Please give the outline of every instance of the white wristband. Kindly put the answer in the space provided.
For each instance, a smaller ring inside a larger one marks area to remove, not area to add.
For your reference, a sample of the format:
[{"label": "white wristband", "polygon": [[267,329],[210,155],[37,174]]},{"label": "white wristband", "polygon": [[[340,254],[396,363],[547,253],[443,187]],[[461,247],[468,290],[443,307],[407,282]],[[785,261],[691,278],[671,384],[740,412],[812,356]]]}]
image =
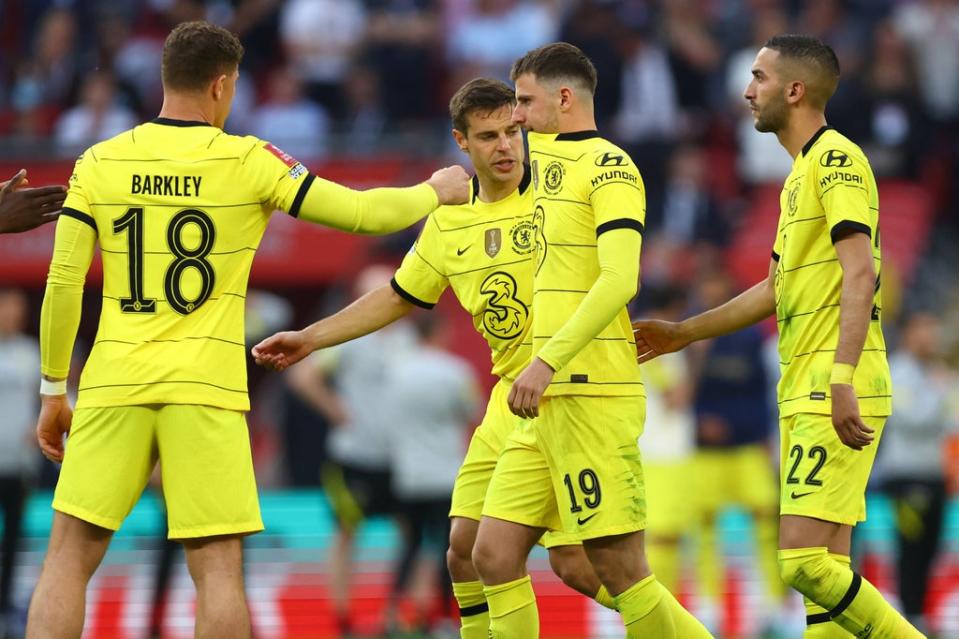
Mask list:
[{"label": "white wristband", "polygon": [[67,388],[67,383],[66,379],[55,381],[51,381],[41,377],[40,384],[40,394],[54,396],[66,394]]}]

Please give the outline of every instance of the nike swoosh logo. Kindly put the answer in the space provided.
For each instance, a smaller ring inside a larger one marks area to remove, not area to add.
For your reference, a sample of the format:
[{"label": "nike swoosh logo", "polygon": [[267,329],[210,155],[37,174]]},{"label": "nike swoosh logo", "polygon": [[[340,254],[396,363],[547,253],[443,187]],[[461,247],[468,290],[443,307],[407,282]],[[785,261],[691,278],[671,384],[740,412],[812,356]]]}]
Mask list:
[{"label": "nike swoosh logo", "polygon": [[457,249],[457,254],[458,256],[462,256],[470,247],[471,246],[468,246],[462,249]]},{"label": "nike swoosh logo", "polygon": [[792,499],[797,499],[813,494],[814,491],[806,492],[797,494],[794,490],[790,495]]},{"label": "nike swoosh logo", "polygon": [[598,514],[599,513],[593,513],[593,514],[587,517],[583,518],[578,518],[577,521],[578,525],[582,526]]}]

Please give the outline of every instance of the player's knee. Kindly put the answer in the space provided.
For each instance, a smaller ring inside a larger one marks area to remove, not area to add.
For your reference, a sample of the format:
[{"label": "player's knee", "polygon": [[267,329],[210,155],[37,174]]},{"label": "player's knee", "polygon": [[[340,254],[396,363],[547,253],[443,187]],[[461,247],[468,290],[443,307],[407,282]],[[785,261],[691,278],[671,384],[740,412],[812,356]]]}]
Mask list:
[{"label": "player's knee", "polygon": [[581,546],[560,546],[549,549],[549,558],[551,567],[555,574],[569,587],[589,597],[594,597],[600,586],[599,579],[588,560]]},{"label": "player's knee", "polygon": [[189,539],[183,541],[187,566],[190,574],[197,587],[207,584],[225,587],[229,585],[242,584],[243,580],[242,541],[240,537],[234,536],[223,536],[225,537]]},{"label": "player's knee", "polygon": [[486,584],[493,584],[504,583],[521,577],[524,573],[525,561],[516,561],[509,549],[502,544],[497,544],[488,539],[480,537],[473,546],[471,557],[473,565],[482,580]]},{"label": "player's knee", "polygon": [[460,545],[457,545],[451,537],[450,545],[446,553],[446,559],[447,567],[451,575],[457,575],[472,566],[472,548],[464,548]]},{"label": "player's knee", "polygon": [[801,555],[779,553],[780,576],[787,585],[816,602],[823,588],[828,588],[828,579],[830,575],[828,552],[825,548],[814,548]]}]

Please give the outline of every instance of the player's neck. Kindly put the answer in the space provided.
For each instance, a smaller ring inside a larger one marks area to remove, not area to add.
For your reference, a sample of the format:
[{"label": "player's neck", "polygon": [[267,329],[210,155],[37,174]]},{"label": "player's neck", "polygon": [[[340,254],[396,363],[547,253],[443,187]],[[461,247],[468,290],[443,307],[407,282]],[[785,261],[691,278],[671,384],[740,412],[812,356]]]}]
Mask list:
[{"label": "player's neck", "polygon": [[521,171],[519,175],[514,179],[505,182],[497,181],[478,173],[479,191],[477,195],[478,199],[485,203],[490,203],[499,201],[507,197],[514,192],[518,188],[523,176]]},{"label": "player's neck", "polygon": [[585,110],[576,110],[578,111],[561,114],[558,120],[558,127],[557,134],[572,133],[583,131],[593,131],[597,130],[594,114]]},{"label": "player's neck", "polygon": [[814,111],[800,112],[793,113],[791,123],[784,129],[776,133],[780,142],[794,160],[800,154],[803,148],[809,141],[826,123],[824,113]]},{"label": "player's neck", "polygon": [[164,98],[159,117],[176,120],[200,122],[204,122],[214,125],[214,109],[212,105],[205,104],[194,96],[183,95],[167,93]]}]

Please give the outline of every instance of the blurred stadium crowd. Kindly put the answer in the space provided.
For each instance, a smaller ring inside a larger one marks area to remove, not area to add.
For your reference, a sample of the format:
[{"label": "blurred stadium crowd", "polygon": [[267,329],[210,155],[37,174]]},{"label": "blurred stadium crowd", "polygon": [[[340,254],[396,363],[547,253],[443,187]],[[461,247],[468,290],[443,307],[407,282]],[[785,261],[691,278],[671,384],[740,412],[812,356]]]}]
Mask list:
[{"label": "blurred stadium crowd", "polygon": [[[833,45],[843,66],[840,87],[827,112],[829,122],[864,148],[880,181],[884,249],[890,257],[883,269],[884,313],[895,386],[895,408],[876,473],[876,487],[888,493],[899,525],[901,600],[914,617],[923,611],[923,593],[959,461],[954,445],[959,417],[959,237],[959,0],[0,0],[0,162],[30,164],[70,158],[87,146],[155,116],[161,97],[159,58],[168,29],[183,20],[208,19],[238,32],[246,48],[237,98],[226,128],[232,133],[257,135],[310,164],[360,158],[369,166],[389,157],[431,162],[462,161],[450,144],[446,101],[460,83],[481,74],[505,79],[513,59],[546,41],[566,40],[582,48],[598,67],[597,119],[601,131],[628,150],[642,171],[649,199],[642,288],[634,311],[674,318],[715,305],[765,274],[778,210],[778,192],[792,162],[773,137],[755,132],[742,95],[756,50],[771,34],[803,31]],[[455,472],[448,461],[462,454],[477,397],[437,408],[447,428],[442,443],[411,418],[405,441],[436,443],[432,451],[383,438],[378,460],[349,458],[360,446],[367,454],[395,416],[422,408],[410,388],[371,399],[364,389],[384,384],[385,352],[410,352],[375,341],[293,370],[280,381],[259,371],[251,376],[258,475],[265,486],[318,486],[327,460],[380,467],[391,454],[400,459],[402,513],[419,513],[399,524],[413,547],[440,521]],[[707,483],[689,489],[705,498],[687,513],[674,513],[662,523],[661,550],[666,554],[690,532],[699,531],[699,594],[720,601],[723,586],[709,548],[717,534],[709,529],[726,506],[738,505],[759,523],[776,513],[776,488],[718,492],[705,488],[724,479],[714,453],[755,454],[768,461],[769,482],[778,459],[773,394],[778,362],[766,329],[729,336],[648,368],[651,401],[644,452],[651,465],[679,467],[713,459],[687,475]],[[251,339],[313,319],[345,304],[356,281],[330,282],[322,302],[291,273],[277,292],[253,294],[248,301]],[[0,296],[0,348],[17,353],[31,385],[37,372],[29,351],[42,282],[22,295],[11,290]],[[38,457],[26,440],[35,416],[20,409],[36,398],[9,370],[0,380],[0,408],[7,420],[0,432],[0,450]],[[423,340],[467,355],[480,380],[461,383],[488,387],[483,349],[468,349],[469,324],[447,305],[439,310],[457,339],[436,338],[443,330],[419,325],[380,339]],[[376,245],[367,260],[395,265],[413,236]],[[17,459],[0,456],[0,480],[21,486],[27,473]],[[356,446],[335,425],[371,423]],[[347,557],[353,539],[340,534],[332,557]],[[412,559],[401,553],[399,586],[405,587]],[[337,615],[349,617],[349,595],[332,605]],[[9,585],[0,580],[0,609],[9,607]],[[379,504],[369,512],[396,512],[395,504]],[[17,505],[4,504],[5,512],[18,518]],[[344,564],[331,579],[348,579]]]}]

